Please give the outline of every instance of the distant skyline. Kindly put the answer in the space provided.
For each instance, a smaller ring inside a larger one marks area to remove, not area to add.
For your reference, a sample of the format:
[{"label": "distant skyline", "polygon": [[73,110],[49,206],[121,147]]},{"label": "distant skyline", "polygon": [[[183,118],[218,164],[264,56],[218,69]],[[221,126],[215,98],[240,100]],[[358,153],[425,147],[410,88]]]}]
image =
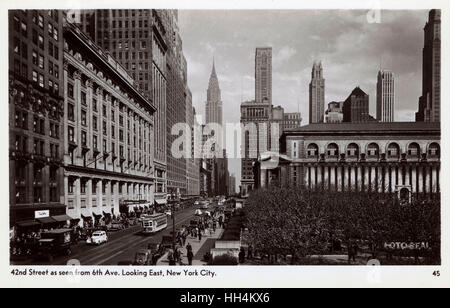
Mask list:
[{"label": "distant skyline", "polygon": [[[325,106],[332,101],[343,101],[357,85],[369,95],[370,114],[376,117],[376,87],[378,70],[384,69],[393,71],[396,77],[395,92],[395,121],[414,121],[421,92],[422,66],[423,29],[428,17],[428,10],[409,10],[393,11],[381,10],[381,23],[368,23],[366,10],[179,10],[179,24],[184,50],[188,65],[188,84],[192,92],[194,105],[198,114],[204,115],[205,111],[206,94],[213,56],[222,93],[223,111],[223,122],[239,122],[239,107],[242,100],[250,100],[255,98],[254,70],[255,60],[255,48],[260,47],[272,47],[273,56],[272,71],[272,106],[282,105],[288,113],[300,111],[303,119],[302,125],[308,124],[309,84],[311,76],[311,69],[314,61],[322,61],[325,84]],[[239,183],[240,178],[240,161],[230,161],[230,172],[235,173]]]}]

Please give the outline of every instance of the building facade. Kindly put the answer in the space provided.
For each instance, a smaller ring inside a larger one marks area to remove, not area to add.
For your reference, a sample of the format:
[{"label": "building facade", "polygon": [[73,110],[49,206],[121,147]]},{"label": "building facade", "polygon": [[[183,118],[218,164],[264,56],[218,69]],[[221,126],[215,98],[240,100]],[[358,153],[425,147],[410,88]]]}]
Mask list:
[{"label": "building facade", "polygon": [[230,174],[229,179],[228,195],[231,196],[235,195],[236,193],[236,178],[234,174]]},{"label": "building facade", "polygon": [[260,47],[256,48],[255,61],[255,99],[256,103],[266,103],[270,105],[272,104],[272,47]]},{"label": "building facade", "polygon": [[107,219],[122,212],[131,211],[138,206],[151,206],[154,202],[155,183],[154,178],[154,128],[153,115],[156,110],[149,100],[139,91],[133,79],[120,64],[109,54],[99,47],[75,25],[67,23],[64,29],[64,160],[65,169],[64,178],[65,202],[68,214],[74,218],[80,218],[82,223],[89,221],[97,222],[103,217]]},{"label": "building facade", "polygon": [[433,122],[440,122],[441,96],[440,92],[441,86],[440,82],[441,72],[441,10],[431,10],[429,13],[429,18],[424,28],[424,43],[422,69],[422,95],[419,99],[419,108],[416,114],[416,121]]},{"label": "building facade", "polygon": [[19,225],[24,221],[34,220],[40,211],[46,212],[46,217],[66,214],[66,208],[64,204],[64,188],[63,181],[64,171],[62,162],[64,151],[63,102],[64,91],[63,84],[63,12],[56,10],[10,10],[8,14],[9,32],[9,90],[8,94],[9,130],[9,173],[10,227]]},{"label": "building facade", "polygon": [[369,96],[362,90],[357,86],[351,93],[348,98],[344,101],[342,111],[343,109],[343,122],[361,123],[374,121],[373,117],[370,116],[369,111]]},{"label": "building facade", "polygon": [[[240,122],[243,128],[242,130],[241,157],[241,193],[246,196],[254,187],[254,180],[253,171],[254,163],[260,155],[270,149],[270,132],[271,106],[265,103],[259,104],[253,101],[250,101],[241,103],[241,115]],[[277,137],[279,136],[279,132],[277,132]]]},{"label": "building facade", "polygon": [[324,114],[325,92],[325,80],[323,77],[323,70],[321,62],[318,63],[314,62],[311,74],[311,81],[309,85],[309,123],[320,123],[324,122]]},{"label": "building facade", "polygon": [[189,126],[190,132],[190,157],[186,159],[186,175],[187,195],[192,196],[198,196],[200,193],[200,168],[199,161],[200,161],[198,156],[200,152],[196,147],[198,146],[197,134],[198,126],[195,109],[192,105],[192,96],[191,91],[187,87],[186,106],[186,122]]},{"label": "building facade", "polygon": [[172,154],[171,150],[172,144],[178,136],[171,133],[172,127],[178,123],[186,123],[186,111],[187,67],[186,59],[183,54],[182,43],[178,26],[178,14],[176,10],[164,10],[166,18],[168,40],[167,38],[168,46],[167,61],[166,63],[168,75],[167,96],[166,128],[167,132],[167,190],[170,195],[179,197],[187,194],[186,179],[186,162],[182,159],[175,158]]},{"label": "building facade", "polygon": [[376,107],[377,111],[376,120],[383,122],[394,122],[395,98],[394,76],[393,72],[385,70],[381,70],[378,72],[377,83],[377,103]]},{"label": "building facade", "polygon": [[158,203],[166,203],[167,181],[167,126],[166,122],[167,112],[167,78],[166,55],[168,51],[168,41],[171,37],[168,31],[168,24],[170,19],[167,15],[172,12],[164,10],[122,10],[105,9],[101,10],[82,10],[75,13],[79,15],[73,19],[91,39],[116,59],[135,81],[138,88],[149,101],[156,107],[157,111],[154,116],[155,126],[155,164],[154,175],[156,179],[156,199]]},{"label": "building facade", "polygon": [[438,124],[430,123],[404,122],[389,123],[351,124],[344,123],[338,124],[313,124],[305,126],[298,130],[285,132],[281,139],[282,153],[277,167],[269,166],[270,157],[260,160],[261,164],[258,176],[259,185],[263,186],[278,183],[312,189],[321,189],[339,191],[368,191],[384,193],[398,192],[412,194],[432,194],[440,192],[440,128]]},{"label": "building facade", "polygon": [[343,122],[343,103],[345,102],[339,102],[333,101],[328,104],[328,108],[325,113],[325,122],[328,123],[339,123]]}]

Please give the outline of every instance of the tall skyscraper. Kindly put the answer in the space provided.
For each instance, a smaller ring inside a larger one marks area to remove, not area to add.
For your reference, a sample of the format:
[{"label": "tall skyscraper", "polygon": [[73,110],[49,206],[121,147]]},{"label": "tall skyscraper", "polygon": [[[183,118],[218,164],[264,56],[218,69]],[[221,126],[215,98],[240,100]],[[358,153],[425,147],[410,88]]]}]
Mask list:
[{"label": "tall skyscraper", "polygon": [[135,81],[136,85],[143,93],[145,98],[150,100],[157,110],[155,114],[155,129],[154,168],[152,172],[156,180],[155,189],[155,200],[159,203],[166,203],[167,181],[167,147],[171,147],[167,142],[167,134],[167,127],[168,101],[167,97],[169,72],[167,62],[167,58],[171,50],[173,40],[172,33],[168,31],[174,18],[172,10],[134,10],[122,9],[118,10],[105,9],[101,10],[80,10],[79,18],[74,20],[93,40],[121,64],[127,72]]},{"label": "tall skyscraper", "polygon": [[256,48],[255,65],[255,103],[268,103],[270,106],[272,103],[272,47],[266,47],[262,48]]},{"label": "tall skyscraper", "polygon": [[419,99],[419,109],[416,115],[416,121],[435,122],[440,122],[440,94],[441,48],[441,10],[431,10],[429,13],[429,19],[424,28],[423,68],[422,83],[422,95]]},{"label": "tall skyscraper", "polygon": [[208,86],[207,92],[206,111],[206,124],[211,123],[217,123],[222,126],[222,107],[221,94],[218,80],[215,68],[215,64],[213,59],[213,64]]},{"label": "tall skyscraper", "polygon": [[381,70],[378,72],[377,85],[377,113],[376,120],[383,122],[394,122],[394,106],[395,102],[394,81],[394,76],[393,72],[385,70]]},{"label": "tall skyscraper", "polygon": [[318,63],[314,62],[311,75],[311,81],[309,85],[309,123],[320,123],[324,122],[324,100],[325,80],[323,77],[323,71],[321,62]]}]

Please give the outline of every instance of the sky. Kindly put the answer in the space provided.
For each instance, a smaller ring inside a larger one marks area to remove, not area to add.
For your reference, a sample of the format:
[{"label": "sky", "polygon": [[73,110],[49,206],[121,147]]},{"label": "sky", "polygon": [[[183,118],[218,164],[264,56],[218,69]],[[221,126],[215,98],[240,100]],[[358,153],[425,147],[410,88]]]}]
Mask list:
[{"label": "sky", "polygon": [[[179,10],[179,26],[188,67],[188,84],[192,93],[193,103],[197,113],[204,116],[207,87],[214,57],[216,70],[222,95],[224,123],[231,122],[236,123],[240,121],[240,105],[241,101],[254,99],[254,59],[256,47],[272,47],[272,101],[274,106],[280,105],[288,112],[300,111],[303,119],[302,125],[308,124],[309,96],[308,91],[313,61],[321,61],[325,80],[325,103],[345,100],[353,89],[358,86],[369,95],[370,114],[376,116],[376,88],[377,74],[380,68],[393,71],[395,76],[395,121],[414,121],[414,115],[418,107],[418,99],[421,94],[422,68],[423,28],[427,20],[428,12],[423,10],[381,11],[378,16],[363,10]],[[236,175],[238,186],[240,183],[240,161],[236,159],[229,159],[229,170]]]}]

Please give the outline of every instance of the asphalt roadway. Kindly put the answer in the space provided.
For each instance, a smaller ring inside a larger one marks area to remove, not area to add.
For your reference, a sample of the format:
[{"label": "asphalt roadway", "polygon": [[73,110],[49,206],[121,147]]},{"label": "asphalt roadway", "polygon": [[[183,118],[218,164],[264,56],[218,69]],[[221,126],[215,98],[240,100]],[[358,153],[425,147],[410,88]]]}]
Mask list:
[{"label": "asphalt roadway", "polygon": [[[141,248],[146,248],[149,242],[153,242],[160,243],[163,235],[171,235],[173,225],[171,216],[168,216],[168,224],[167,228],[152,235],[141,235],[142,226],[138,225],[134,226],[127,229],[113,232],[108,232],[108,242],[98,246],[92,246],[82,242],[71,247],[72,251],[71,256],[61,256],[57,257],[51,262],[41,260],[37,261],[27,262],[28,265],[62,265],[71,264],[90,265],[117,265],[121,261],[134,261],[134,257],[137,250]],[[177,228],[183,225],[189,225],[190,220],[194,219],[196,206],[192,206],[175,212],[175,227]]]}]

